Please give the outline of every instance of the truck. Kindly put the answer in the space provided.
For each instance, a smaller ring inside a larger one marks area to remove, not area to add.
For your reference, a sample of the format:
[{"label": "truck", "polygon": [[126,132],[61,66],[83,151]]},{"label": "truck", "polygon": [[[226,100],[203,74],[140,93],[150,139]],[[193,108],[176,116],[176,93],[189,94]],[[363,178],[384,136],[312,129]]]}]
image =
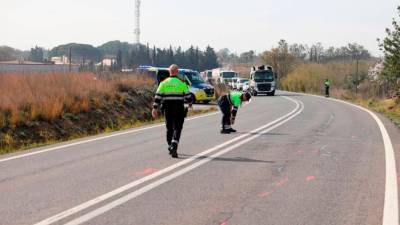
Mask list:
[{"label": "truck", "polygon": [[277,86],[277,75],[274,71],[272,67],[273,66],[265,65],[261,65],[263,66],[253,67],[251,68],[249,86],[249,90],[253,96],[257,96],[259,94],[265,94],[269,96],[274,96]]},{"label": "truck", "polygon": [[210,83],[212,79],[212,70],[207,70],[200,73],[200,74],[205,81]]},{"label": "truck", "polygon": [[230,85],[233,80],[234,79],[238,77],[238,73],[237,73],[234,71],[227,69],[217,68],[219,69],[213,69],[212,72],[212,80],[217,83],[222,84]]},{"label": "truck", "polygon": [[[196,102],[202,102],[206,104],[215,99],[215,91],[213,86],[204,81],[202,77],[200,76],[199,72],[193,70],[187,69],[179,69],[179,77],[188,84],[190,92],[195,103]],[[147,69],[150,74],[154,74],[156,78],[158,85],[164,80],[170,76],[169,69],[160,67],[152,67]]]}]

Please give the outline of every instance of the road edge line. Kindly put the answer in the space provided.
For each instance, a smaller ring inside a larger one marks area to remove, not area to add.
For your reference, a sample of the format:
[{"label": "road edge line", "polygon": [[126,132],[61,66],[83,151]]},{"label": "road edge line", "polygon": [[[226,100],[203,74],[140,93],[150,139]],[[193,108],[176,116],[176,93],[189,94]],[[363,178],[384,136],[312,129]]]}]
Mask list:
[{"label": "road edge line", "polygon": [[384,201],[383,220],[382,225],[399,225],[398,187],[397,178],[397,171],[396,164],[395,153],[391,139],[389,134],[384,124],[380,118],[376,114],[370,110],[361,106],[343,100],[332,98],[328,98],[316,95],[309,94],[303,93],[289,92],[287,93],[292,93],[301,94],[305,96],[310,96],[341,103],[349,105],[368,113],[376,122],[380,130],[384,145],[385,151],[385,196]]}]

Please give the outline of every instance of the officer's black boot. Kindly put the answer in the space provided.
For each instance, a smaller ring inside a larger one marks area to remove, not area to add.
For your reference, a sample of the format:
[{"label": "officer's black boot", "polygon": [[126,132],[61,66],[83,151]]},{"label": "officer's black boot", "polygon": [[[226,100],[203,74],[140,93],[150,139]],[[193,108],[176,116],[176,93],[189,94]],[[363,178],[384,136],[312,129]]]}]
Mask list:
[{"label": "officer's black boot", "polygon": [[169,145],[168,148],[169,153],[171,156],[172,149],[172,145]]},{"label": "officer's black boot", "polygon": [[228,131],[234,133],[238,131],[232,128],[231,128],[229,129],[228,130]]},{"label": "officer's black boot", "polygon": [[223,134],[229,134],[232,132],[228,129],[221,129],[220,133]]},{"label": "officer's black boot", "polygon": [[178,143],[174,142],[171,144],[170,150],[170,154],[172,158],[178,158],[178,154],[177,151],[178,147]]}]

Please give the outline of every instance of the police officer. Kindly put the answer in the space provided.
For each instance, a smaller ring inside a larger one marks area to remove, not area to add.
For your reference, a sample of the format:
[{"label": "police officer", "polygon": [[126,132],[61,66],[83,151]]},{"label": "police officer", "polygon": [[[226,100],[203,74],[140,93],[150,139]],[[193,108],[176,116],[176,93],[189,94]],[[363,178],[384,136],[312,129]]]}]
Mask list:
[{"label": "police officer", "polygon": [[326,97],[330,97],[330,89],[331,83],[329,79],[326,79],[324,83],[325,87],[325,95]]},{"label": "police officer", "polygon": [[179,68],[176,64],[170,66],[169,70],[170,72],[170,77],[161,82],[156,93],[152,113],[153,118],[156,118],[158,115],[157,111],[160,107],[162,105],[166,121],[168,149],[170,154],[173,158],[178,158],[178,154],[177,151],[184,122],[185,117],[187,112],[184,105],[185,102],[189,103],[189,108],[191,108],[192,100],[190,92],[188,87],[186,83],[178,77],[179,73]]},{"label": "police officer", "polygon": [[230,91],[227,95],[222,95],[218,100],[218,104],[221,111],[223,115],[222,120],[221,134],[228,134],[232,132],[237,132],[231,127],[235,122],[235,120],[239,106],[245,101],[249,101],[251,98],[251,94],[247,92]]}]

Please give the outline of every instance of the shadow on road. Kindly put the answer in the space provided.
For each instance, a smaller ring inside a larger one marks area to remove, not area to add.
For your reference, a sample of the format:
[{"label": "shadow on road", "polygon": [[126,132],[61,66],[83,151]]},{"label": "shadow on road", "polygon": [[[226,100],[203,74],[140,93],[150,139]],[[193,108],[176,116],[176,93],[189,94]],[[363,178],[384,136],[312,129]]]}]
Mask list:
[{"label": "shadow on road", "polygon": [[[213,161],[233,162],[237,162],[252,163],[275,163],[275,161],[270,161],[258,160],[246,158],[241,157],[229,158],[215,157],[217,158],[212,158]],[[196,156],[195,155],[181,154],[179,154],[179,158],[182,159],[186,159],[192,157]],[[196,158],[196,160],[200,160],[210,158],[209,156],[203,156]]]}]

